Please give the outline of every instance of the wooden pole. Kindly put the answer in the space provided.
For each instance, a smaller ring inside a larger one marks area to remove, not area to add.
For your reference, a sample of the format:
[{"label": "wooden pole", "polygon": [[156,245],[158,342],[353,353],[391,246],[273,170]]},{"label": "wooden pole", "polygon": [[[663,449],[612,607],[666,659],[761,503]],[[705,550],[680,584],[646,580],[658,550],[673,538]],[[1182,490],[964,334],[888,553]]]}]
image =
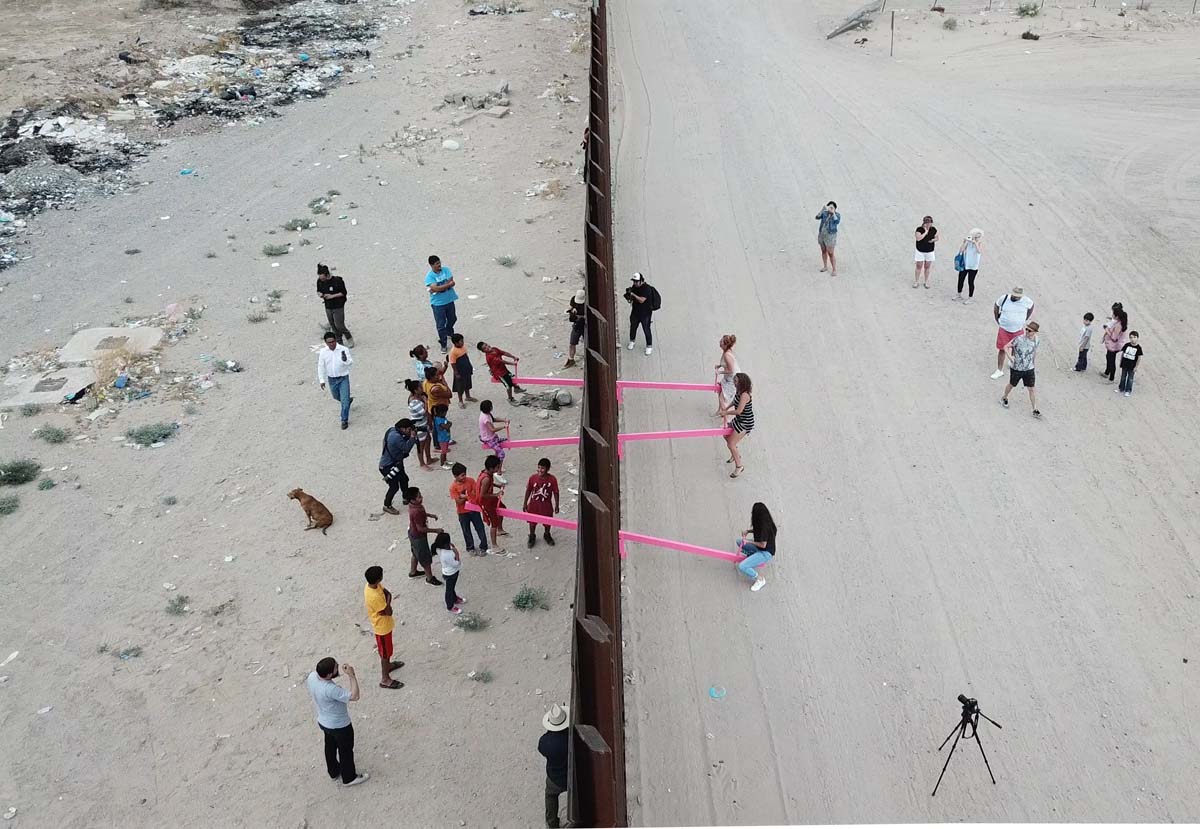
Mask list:
[{"label": "wooden pole", "polygon": [[889,50],[889,56],[894,56],[894,40],[895,18],[895,12],[894,9],[891,13],[891,42]]}]

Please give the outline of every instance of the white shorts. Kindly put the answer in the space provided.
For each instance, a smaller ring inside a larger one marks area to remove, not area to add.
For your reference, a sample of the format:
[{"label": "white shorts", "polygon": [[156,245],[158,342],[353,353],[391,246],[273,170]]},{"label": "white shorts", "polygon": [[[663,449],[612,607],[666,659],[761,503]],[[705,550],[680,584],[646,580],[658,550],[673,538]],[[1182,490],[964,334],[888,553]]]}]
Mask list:
[{"label": "white shorts", "polygon": [[927,252],[915,251],[914,260],[915,263],[928,262],[935,262],[935,255],[933,251]]}]

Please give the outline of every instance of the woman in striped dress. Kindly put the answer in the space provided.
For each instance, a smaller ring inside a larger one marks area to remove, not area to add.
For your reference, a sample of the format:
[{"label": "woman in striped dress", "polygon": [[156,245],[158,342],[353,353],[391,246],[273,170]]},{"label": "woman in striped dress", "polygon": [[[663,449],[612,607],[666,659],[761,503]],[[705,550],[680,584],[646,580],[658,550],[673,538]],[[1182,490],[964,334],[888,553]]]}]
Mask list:
[{"label": "woman in striped dress", "polygon": [[738,445],[753,429],[755,424],[752,397],[752,385],[750,377],[742,371],[734,375],[735,396],[729,405],[722,406],[714,416],[718,417],[733,416],[731,424],[732,432],[724,437],[731,456],[726,462],[734,464],[734,471],[730,474],[730,478],[737,478],[744,470]]},{"label": "woman in striped dress", "polygon": [[418,460],[421,469],[428,471],[432,469],[432,457],[430,443],[430,424],[427,415],[427,399],[419,382],[414,379],[408,379],[403,382],[409,394],[407,403],[409,410],[409,418],[413,423],[416,432]]}]

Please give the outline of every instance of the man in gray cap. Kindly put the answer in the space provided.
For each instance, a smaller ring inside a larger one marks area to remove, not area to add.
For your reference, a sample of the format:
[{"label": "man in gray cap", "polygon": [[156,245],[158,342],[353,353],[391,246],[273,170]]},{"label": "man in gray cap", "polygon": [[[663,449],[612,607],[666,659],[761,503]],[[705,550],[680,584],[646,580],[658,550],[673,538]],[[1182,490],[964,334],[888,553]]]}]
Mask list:
[{"label": "man in gray cap", "polygon": [[548,829],[556,829],[560,826],[559,817],[559,796],[567,790],[569,739],[569,707],[554,704],[543,718],[543,724],[547,731],[539,738],[538,750],[546,759],[545,818]]}]

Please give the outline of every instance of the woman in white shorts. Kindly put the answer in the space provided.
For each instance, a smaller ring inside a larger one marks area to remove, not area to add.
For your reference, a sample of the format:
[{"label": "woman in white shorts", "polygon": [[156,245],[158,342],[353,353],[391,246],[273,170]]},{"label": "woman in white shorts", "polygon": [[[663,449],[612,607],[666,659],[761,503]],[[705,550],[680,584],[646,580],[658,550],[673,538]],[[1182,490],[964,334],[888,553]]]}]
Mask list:
[{"label": "woman in white shorts", "polygon": [[929,288],[928,280],[931,266],[935,259],[934,248],[939,235],[937,229],[933,224],[933,217],[926,215],[923,219],[922,223],[916,230],[914,234],[915,244],[915,252],[914,256],[915,268],[913,288],[917,288],[923,277],[925,289]]}]

